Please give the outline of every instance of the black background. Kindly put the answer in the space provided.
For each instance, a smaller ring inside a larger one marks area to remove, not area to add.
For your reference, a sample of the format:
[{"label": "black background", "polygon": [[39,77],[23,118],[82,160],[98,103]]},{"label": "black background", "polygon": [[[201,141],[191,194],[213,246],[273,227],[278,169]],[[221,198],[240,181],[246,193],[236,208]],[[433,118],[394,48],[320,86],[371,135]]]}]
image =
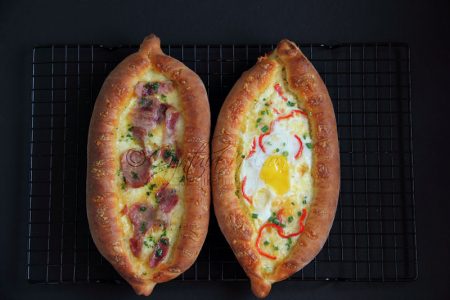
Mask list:
[{"label": "black background", "polygon": [[[28,161],[29,150],[31,49],[34,45],[56,43],[137,44],[150,32],[158,33],[164,43],[274,43],[285,37],[304,42],[327,42],[332,41],[357,42],[394,41],[409,42],[411,50],[413,129],[414,133],[415,167],[419,276],[417,281],[406,283],[388,283],[283,282],[274,286],[269,299],[299,298],[308,299],[361,299],[448,299],[450,295],[450,198],[448,193],[450,160],[448,151],[450,98],[447,93],[450,82],[450,1],[284,1],[280,4],[273,1],[137,1],[22,1],[0,2],[0,89],[1,93],[0,122],[2,141],[0,148],[0,168],[2,172],[0,183],[0,299],[64,299],[137,298],[128,285],[91,284],[31,285],[25,280]],[[195,283],[173,282],[156,286],[152,299],[202,298],[209,299],[252,298],[248,283],[217,282]]]}]

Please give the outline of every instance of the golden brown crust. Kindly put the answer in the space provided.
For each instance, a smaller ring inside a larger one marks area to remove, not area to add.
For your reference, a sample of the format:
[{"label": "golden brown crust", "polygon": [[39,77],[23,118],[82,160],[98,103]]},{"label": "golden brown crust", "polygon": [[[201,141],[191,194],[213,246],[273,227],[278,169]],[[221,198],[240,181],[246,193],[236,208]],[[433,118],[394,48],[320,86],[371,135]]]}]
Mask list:
[{"label": "golden brown crust", "polygon": [[[87,153],[87,211],[90,229],[94,242],[101,253],[132,286],[137,294],[149,295],[156,283],[167,281],[181,274],[193,264],[205,240],[209,219],[210,194],[209,179],[209,152],[210,114],[206,91],[203,84],[197,75],[180,62],[164,54],[160,47],[160,39],[150,34],[142,43],[139,51],[127,57],[110,73],[103,85],[96,102],[90,123]],[[161,73],[171,80],[179,92],[185,127],[182,149],[182,162],[185,176],[184,214],[177,240],[173,247],[170,259],[158,266],[150,279],[142,278],[134,269],[125,247],[119,222],[118,199],[115,183],[115,170],[119,169],[120,163],[115,149],[116,133],[115,129],[118,124],[118,117],[132,95],[135,85],[142,74],[150,68]]]},{"label": "golden brown crust", "polygon": [[[315,257],[323,246],[327,238],[333,222],[337,204],[340,183],[339,150],[335,117],[331,101],[325,86],[316,70],[295,44],[287,40],[282,40],[270,56],[260,58],[257,64],[242,75],[227,97],[220,112],[213,139],[212,187],[213,191],[214,209],[221,229],[240,263],[249,277],[254,294],[259,297],[267,296],[273,283],[284,279],[301,269]],[[256,233],[250,219],[241,208],[241,201],[235,193],[236,150],[238,146],[240,125],[250,104],[271,82],[276,62],[285,67],[289,89],[303,102],[304,109],[308,112],[312,138],[314,145],[312,169],[314,197],[303,233],[287,257],[279,263],[270,277],[265,276],[259,271],[260,257],[255,247],[251,242],[252,238]]]}]

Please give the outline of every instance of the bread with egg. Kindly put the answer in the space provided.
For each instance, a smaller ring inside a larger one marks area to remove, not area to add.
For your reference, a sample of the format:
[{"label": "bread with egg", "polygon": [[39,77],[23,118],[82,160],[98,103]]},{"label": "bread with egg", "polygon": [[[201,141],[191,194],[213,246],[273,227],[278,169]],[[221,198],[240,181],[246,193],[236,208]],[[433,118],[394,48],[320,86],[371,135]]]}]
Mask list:
[{"label": "bread with egg", "polygon": [[337,205],[340,181],[339,149],[336,122],[332,104],[326,88],[317,71],[294,43],[283,39],[272,52],[260,58],[254,67],[244,73],[231,90],[221,109],[213,137],[212,168],[212,181],[214,208],[219,225],[239,262],[249,277],[254,294],[259,297],[267,296],[273,283],[285,279],[302,268],[314,259],[325,243],[333,222]]},{"label": "bread with egg", "polygon": [[107,77],[97,98],[90,123],[87,153],[87,213],[92,237],[99,251],[139,295],[150,295],[155,284],[173,279],[189,268],[194,263],[204,242],[208,228],[210,200],[209,157],[210,113],[205,87],[197,75],[178,60],[164,54],[160,47],[160,39],[151,34],[143,42],[138,51],[124,59]]}]

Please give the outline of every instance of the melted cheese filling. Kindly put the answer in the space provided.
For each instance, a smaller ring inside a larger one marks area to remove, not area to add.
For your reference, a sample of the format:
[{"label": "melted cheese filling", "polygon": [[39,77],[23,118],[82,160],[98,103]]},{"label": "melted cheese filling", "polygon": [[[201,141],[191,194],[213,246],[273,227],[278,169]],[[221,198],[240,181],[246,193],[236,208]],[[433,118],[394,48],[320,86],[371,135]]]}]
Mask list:
[{"label": "melted cheese filling", "polygon": [[[142,250],[140,257],[136,257],[131,253],[129,240],[133,235],[133,226],[129,218],[126,214],[121,214],[121,210],[126,206],[129,208],[136,203],[145,203],[155,207],[157,206],[156,197],[156,192],[164,183],[169,182],[169,186],[175,188],[178,196],[178,203],[170,213],[170,222],[164,231],[170,242],[169,250],[163,261],[167,261],[171,256],[173,247],[177,239],[179,229],[184,212],[184,173],[181,164],[174,168],[168,168],[166,163],[159,158],[151,166],[152,178],[145,186],[138,188],[126,187],[120,167],[117,171],[117,176],[115,181],[119,198],[118,213],[122,227],[123,233],[123,244],[128,249],[130,258],[138,269],[136,271],[139,276],[150,277],[153,271],[149,266],[150,256],[153,252],[156,245],[163,232],[162,228],[153,227],[149,229],[145,235]],[[121,154],[130,149],[141,148],[134,138],[129,129],[131,126],[130,113],[139,99],[133,95],[119,117],[118,127],[116,129],[116,138],[117,160],[120,161]],[[149,137],[147,137],[146,144],[151,144],[153,149],[162,143],[164,126],[164,122],[150,132]],[[176,89],[175,89],[163,97],[158,96],[159,100],[172,106],[178,111],[182,111],[180,104],[179,95]],[[169,79],[160,74],[150,70],[138,81],[165,81]],[[175,136],[177,141],[182,142],[184,129],[182,113],[177,122],[175,129]]]},{"label": "melted cheese filling", "polygon": [[[312,185],[313,181],[311,173],[313,145],[311,139],[308,118],[305,114],[299,113],[302,109],[296,96],[290,92],[281,67],[279,66],[271,84],[267,88],[253,103],[246,116],[241,129],[240,144],[237,160],[240,164],[236,180],[241,201],[253,223],[256,234],[252,237],[255,246],[258,232],[265,223],[279,223],[276,215],[281,211],[281,226],[285,235],[300,231],[300,218],[305,209],[308,214],[313,192]],[[261,233],[259,245],[260,250],[268,256],[260,255],[262,263],[261,267],[263,272],[270,273],[278,263],[286,257],[298,239],[299,235],[284,239],[274,228],[264,228]]]}]

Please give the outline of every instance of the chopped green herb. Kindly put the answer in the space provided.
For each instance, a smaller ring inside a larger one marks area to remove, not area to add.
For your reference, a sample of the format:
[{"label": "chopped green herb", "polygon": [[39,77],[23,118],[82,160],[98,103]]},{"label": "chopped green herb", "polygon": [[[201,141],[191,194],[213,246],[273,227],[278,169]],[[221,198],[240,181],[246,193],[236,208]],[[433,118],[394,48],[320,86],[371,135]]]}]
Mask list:
[{"label": "chopped green herb", "polygon": [[284,141],[282,145],[285,146],[286,146],[286,143]]},{"label": "chopped green herb", "polygon": [[282,225],[278,219],[277,218],[275,212],[274,214],[273,212],[271,217],[269,217],[268,221],[272,223],[277,225],[282,226]]},{"label": "chopped green herb", "polygon": [[289,152],[287,151],[283,151],[282,154],[283,156],[287,157],[289,154]]},{"label": "chopped green herb", "polygon": [[123,182],[121,184],[121,189],[124,190],[126,189],[126,184],[127,183]]},{"label": "chopped green herb", "polygon": [[121,171],[119,168],[116,173],[118,177],[119,175],[120,177]]},{"label": "chopped green herb", "polygon": [[293,102],[288,101],[287,104],[287,105],[291,107],[295,106],[295,103]]},{"label": "chopped green herb", "polygon": [[144,238],[144,244],[147,248],[154,247],[155,245],[155,241],[152,236],[148,236],[145,240]]},{"label": "chopped green herb", "polygon": [[180,183],[185,181],[185,176],[183,175],[179,180]]},{"label": "chopped green herb", "polygon": [[252,218],[254,219],[258,218],[258,214],[256,213],[252,213]]},{"label": "chopped green herb", "polygon": [[167,96],[163,94],[162,93],[161,98],[162,102],[167,102]]},{"label": "chopped green herb", "polygon": [[277,251],[279,250],[278,246],[274,246],[273,248],[276,252]]},{"label": "chopped green herb", "polygon": [[268,131],[269,129],[270,128],[266,125],[264,125],[261,129],[262,132],[264,133]]},{"label": "chopped green herb", "polygon": [[256,121],[257,123],[261,122],[262,118],[260,117],[259,118],[258,117]]},{"label": "chopped green herb", "polygon": [[138,209],[142,212],[143,212],[147,210],[147,207],[143,206],[142,206]]},{"label": "chopped green herb", "polygon": [[261,99],[264,101],[265,101],[268,99],[266,98]]},{"label": "chopped green herb", "polygon": [[245,158],[245,155],[243,154],[242,153],[241,158]]},{"label": "chopped green herb", "polygon": [[306,139],[307,137],[307,135],[305,134],[303,134],[303,139]]},{"label": "chopped green herb", "polygon": [[291,205],[295,206],[295,203],[293,202],[291,202]]},{"label": "chopped green herb", "polygon": [[137,173],[133,171],[131,171],[131,176],[132,174],[133,179],[139,179],[139,177]]},{"label": "chopped green herb", "polygon": [[300,212],[299,210],[297,213],[298,216],[301,216],[302,214],[301,210]]},{"label": "chopped green herb", "polygon": [[276,148],[275,151],[276,152],[278,153],[280,150],[279,148]]},{"label": "chopped green herb", "polygon": [[153,82],[155,83],[151,83],[149,87],[155,92],[157,92],[159,88],[159,84],[160,86],[159,82]]},{"label": "chopped green herb", "polygon": [[306,147],[310,149],[312,149],[312,147],[313,147],[311,143],[306,143]]},{"label": "chopped green herb", "polygon": [[134,127],[130,125],[128,128],[128,131],[132,131]]},{"label": "chopped green herb", "polygon": [[268,107],[270,104],[268,103],[263,104]]},{"label": "chopped green herb", "polygon": [[165,245],[168,245],[169,244],[169,240],[166,238],[161,238],[160,241],[162,243]]},{"label": "chopped green herb", "polygon": [[149,136],[150,138],[154,136],[153,135],[150,131],[148,134],[148,138]]},{"label": "chopped green herb", "polygon": [[266,111],[261,111],[260,113],[261,115],[265,115],[266,113]]},{"label": "chopped green herb", "polygon": [[140,229],[139,229],[141,233],[145,233],[147,229],[147,224],[146,222],[142,222],[140,226]]},{"label": "chopped green herb", "polygon": [[153,184],[148,185],[148,188],[151,192],[156,186],[156,184],[153,183]]},{"label": "chopped green herb", "polygon": [[148,192],[147,190],[146,195],[149,196],[150,194],[149,190]]},{"label": "chopped green herb", "polygon": [[304,196],[304,198],[302,202],[303,204],[307,204],[307,196]]},{"label": "chopped green herb", "polygon": [[147,272],[143,272],[142,275],[145,275],[143,276],[147,275]]},{"label": "chopped green herb", "polygon": [[266,239],[266,241],[263,242],[265,243],[262,243],[266,246],[270,244],[269,243]]},{"label": "chopped green herb", "polygon": [[160,248],[159,248],[155,250],[155,253],[156,257],[161,257],[163,254],[163,250]]},{"label": "chopped green herb", "polygon": [[287,250],[291,250],[290,249],[292,245],[292,238],[288,238],[288,240],[286,244],[287,248]]},{"label": "chopped green herb", "polygon": [[167,236],[167,231],[168,230],[164,229],[160,237],[161,238]]},{"label": "chopped green herb", "polygon": [[289,216],[288,219],[288,223],[291,223],[293,220],[294,219],[293,216]]}]

